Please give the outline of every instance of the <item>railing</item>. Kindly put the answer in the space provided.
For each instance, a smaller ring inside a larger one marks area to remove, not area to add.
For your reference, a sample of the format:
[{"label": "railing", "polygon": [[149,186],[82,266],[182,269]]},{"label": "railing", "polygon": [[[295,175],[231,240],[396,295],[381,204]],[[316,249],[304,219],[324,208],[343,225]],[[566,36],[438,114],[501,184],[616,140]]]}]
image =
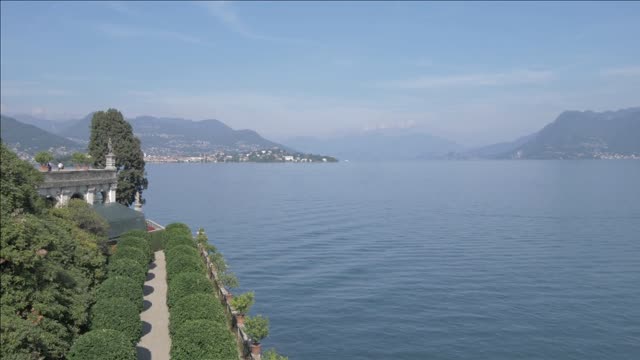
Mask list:
[{"label": "railing", "polygon": [[160,231],[165,229],[165,227],[154,221],[149,219],[145,219],[147,227],[148,229],[149,227],[149,225],[154,229],[146,232],[151,232]]},{"label": "railing", "polygon": [[[232,295],[231,293],[227,291],[221,283],[215,266],[209,258],[207,250],[203,248],[199,243],[198,245],[199,250],[207,266],[207,275],[212,282],[218,294],[220,299],[226,310],[228,319],[235,320],[235,315],[239,313],[228,303]],[[243,326],[237,326],[237,322],[233,321],[232,324],[238,343],[241,347],[243,359],[252,360],[261,360],[261,354],[252,354],[250,346],[250,338],[244,331]]]}]

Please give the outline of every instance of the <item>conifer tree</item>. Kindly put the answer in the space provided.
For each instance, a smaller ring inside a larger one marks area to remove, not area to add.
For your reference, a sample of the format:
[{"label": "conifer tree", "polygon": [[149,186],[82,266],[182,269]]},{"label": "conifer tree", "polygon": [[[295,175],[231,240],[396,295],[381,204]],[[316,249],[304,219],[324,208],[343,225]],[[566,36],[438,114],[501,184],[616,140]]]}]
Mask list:
[{"label": "conifer tree", "polygon": [[116,166],[119,170],[118,177],[117,202],[129,206],[135,201],[136,192],[140,192],[142,204],[144,201],[141,194],[148,186],[145,170],[144,154],[141,149],[140,140],[133,135],[132,126],[124,119],[122,114],[117,109],[109,109],[105,111],[98,111],[93,114],[89,147],[89,152],[94,162],[94,167],[103,168],[106,164],[106,155],[108,151],[108,142],[111,138],[116,159]]}]

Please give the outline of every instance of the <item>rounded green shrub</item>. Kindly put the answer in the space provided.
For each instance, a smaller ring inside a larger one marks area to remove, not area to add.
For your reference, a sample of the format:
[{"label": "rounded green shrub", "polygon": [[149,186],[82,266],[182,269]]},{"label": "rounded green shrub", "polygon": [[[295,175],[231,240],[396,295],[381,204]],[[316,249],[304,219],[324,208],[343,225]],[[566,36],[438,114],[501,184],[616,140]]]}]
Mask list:
[{"label": "rounded green shrub", "polygon": [[143,307],[143,285],[137,282],[128,277],[118,276],[111,276],[106,280],[97,288],[96,299],[102,299],[123,298],[135,304],[140,312]]},{"label": "rounded green shrub", "polygon": [[182,234],[188,236],[188,237],[192,237],[192,233],[190,228],[185,224],[183,223],[173,223],[166,226],[165,230],[172,235]]},{"label": "rounded green shrub", "polygon": [[170,330],[173,335],[176,329],[186,322],[193,320],[210,320],[219,323],[226,323],[226,318],[224,313],[224,309],[218,299],[213,294],[200,293],[187,296],[175,302],[170,314]]},{"label": "rounded green shrub", "polygon": [[200,256],[198,251],[195,247],[188,245],[179,245],[172,247],[172,248],[165,251],[166,258],[169,259],[178,254],[183,254],[192,255],[196,257]]},{"label": "rounded green shrub", "polygon": [[155,231],[148,234],[151,250],[155,252],[156,251],[162,250],[166,247],[165,246],[167,239],[167,234],[165,230],[158,230],[160,231]]},{"label": "rounded green shrub", "polygon": [[188,255],[182,255],[169,260],[168,260],[166,265],[167,277],[170,280],[177,275],[181,273],[190,272],[188,273],[195,272],[202,274],[200,275],[205,275],[205,266],[203,261],[199,259],[191,257]]},{"label": "rounded green shrub", "polygon": [[195,320],[188,321],[177,328],[175,334],[172,338],[171,357],[172,360],[209,359],[222,360],[236,360],[239,356],[235,339],[224,323],[218,323],[208,320]]},{"label": "rounded green shrub", "polygon": [[201,272],[183,272],[172,277],[168,282],[168,286],[167,303],[170,308],[179,300],[190,295],[200,293],[213,294],[213,286],[209,279]]},{"label": "rounded green shrub", "polygon": [[136,360],[136,353],[135,349],[124,334],[120,331],[109,329],[102,329],[88,332],[78,337],[72,346],[67,356],[68,360]]},{"label": "rounded green shrub", "polygon": [[148,255],[141,250],[135,247],[118,245],[114,254],[110,256],[110,261],[114,261],[116,260],[125,258],[135,260],[141,265],[145,267],[149,265],[150,260]]},{"label": "rounded green shrub", "polygon": [[166,241],[165,248],[167,250],[171,249],[178,246],[184,245],[196,248],[195,242],[194,242],[193,238],[186,236],[181,235],[177,236],[172,235],[168,235],[168,240]]},{"label": "rounded green shrub", "polygon": [[149,243],[147,239],[142,237],[125,236],[120,238],[118,242],[118,246],[129,246],[137,248],[148,256],[148,261],[151,261],[152,255],[151,249]]},{"label": "rounded green shrub", "polygon": [[108,329],[121,331],[129,340],[132,345],[135,345],[140,339],[142,331],[142,322],[141,322],[138,309],[135,304],[126,299],[120,298],[113,298],[109,299],[101,299],[92,307],[91,314],[91,330]]},{"label": "rounded green shrub", "polygon": [[121,235],[121,237],[130,237],[128,236],[134,237],[138,237],[146,239],[148,238],[149,234],[148,232],[144,230],[137,229],[135,230],[130,230]]},{"label": "rounded green shrub", "polygon": [[117,276],[129,277],[130,278],[138,283],[142,284],[145,282],[147,271],[147,267],[140,264],[136,261],[132,259],[124,258],[119,258],[121,259],[112,260],[107,267],[108,273],[110,277]]}]

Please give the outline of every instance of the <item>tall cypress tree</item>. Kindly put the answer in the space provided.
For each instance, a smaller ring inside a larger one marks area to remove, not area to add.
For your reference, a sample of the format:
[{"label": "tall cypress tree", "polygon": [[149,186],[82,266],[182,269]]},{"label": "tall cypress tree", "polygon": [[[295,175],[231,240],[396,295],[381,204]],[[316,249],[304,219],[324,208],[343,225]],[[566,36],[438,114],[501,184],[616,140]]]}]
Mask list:
[{"label": "tall cypress tree", "polygon": [[142,204],[144,201],[141,194],[148,186],[145,170],[144,154],[141,149],[140,140],[134,136],[131,125],[124,119],[122,114],[117,109],[109,109],[105,111],[98,111],[93,114],[89,147],[89,152],[94,162],[94,166],[100,168],[106,166],[106,155],[108,151],[108,140],[111,139],[116,160],[116,166],[119,170],[118,177],[117,202],[129,206],[135,201],[136,192],[140,192]]}]

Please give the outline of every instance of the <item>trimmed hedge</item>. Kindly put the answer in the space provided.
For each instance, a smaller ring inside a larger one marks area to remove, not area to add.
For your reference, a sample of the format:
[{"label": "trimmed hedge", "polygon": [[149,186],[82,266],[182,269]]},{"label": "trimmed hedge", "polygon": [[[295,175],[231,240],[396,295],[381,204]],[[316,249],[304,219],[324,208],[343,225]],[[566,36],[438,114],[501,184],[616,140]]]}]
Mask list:
[{"label": "trimmed hedge", "polygon": [[118,276],[126,277],[130,278],[138,283],[143,284],[146,279],[147,267],[140,264],[136,261],[132,259],[124,258],[119,258],[121,259],[116,259],[110,262],[107,267],[109,277]]},{"label": "trimmed hedge", "polygon": [[173,334],[175,330],[188,321],[195,320],[210,320],[219,323],[226,324],[226,318],[224,309],[219,301],[215,298],[213,294],[200,293],[187,296],[175,302],[171,310],[170,321],[170,332]]},{"label": "trimmed hedge", "polygon": [[168,234],[168,239],[165,244],[165,249],[168,250],[178,246],[184,245],[196,248],[196,245],[194,240],[190,237],[182,235],[174,235]]},{"label": "trimmed hedge", "polygon": [[191,238],[192,234],[191,230],[186,224],[182,223],[173,223],[166,226],[165,230],[172,235],[176,235],[181,234],[185,235]]},{"label": "trimmed hedge", "polygon": [[218,323],[208,320],[192,320],[185,323],[178,327],[172,339],[171,356],[171,360],[187,360],[198,359],[221,360],[237,360],[239,357],[235,339],[224,323]]},{"label": "trimmed hedge", "polygon": [[149,266],[150,259],[147,253],[145,253],[141,250],[135,247],[118,245],[114,254],[110,256],[110,261],[113,261],[125,258],[135,260],[141,265],[145,267]]},{"label": "trimmed hedge", "polygon": [[170,308],[179,300],[190,295],[200,293],[213,294],[213,286],[208,278],[204,274],[203,272],[183,272],[172,277],[168,282],[168,286],[167,303]]},{"label": "trimmed hedge", "polygon": [[179,254],[193,255],[194,257],[199,258],[200,256],[198,251],[195,247],[188,245],[179,245],[172,247],[172,248],[165,251],[166,258],[169,259]]},{"label": "trimmed hedge", "polygon": [[155,231],[148,234],[150,247],[153,252],[159,251],[164,249],[167,238],[166,239],[167,234],[165,230],[158,230],[160,231]]},{"label": "trimmed hedge", "polygon": [[139,311],[142,311],[143,307],[143,285],[127,277],[119,276],[113,276],[104,281],[97,289],[96,298],[101,299],[123,298],[131,302],[136,305]]},{"label": "trimmed hedge", "polygon": [[169,281],[175,276],[181,273],[190,272],[196,272],[204,274],[206,269],[202,259],[195,257],[191,255],[180,254],[175,257],[169,259],[166,265],[167,277]]},{"label": "trimmed hedge", "polygon": [[129,246],[137,248],[147,255],[149,261],[151,261],[153,257],[149,243],[147,239],[143,237],[137,237],[126,235],[128,236],[121,237],[118,241],[118,247],[123,246]]},{"label": "trimmed hedge", "polygon": [[142,323],[140,319],[139,312],[135,304],[128,300],[123,298],[113,298],[109,299],[101,299],[92,307],[91,326],[91,330],[108,329],[121,331],[129,340],[132,345],[137,344],[140,339],[142,332]]},{"label": "trimmed hedge", "polygon": [[138,237],[146,239],[148,239],[149,234],[147,231],[143,230],[135,229],[137,230],[132,230],[128,231],[121,235],[121,237],[130,237],[128,236],[134,237]]},{"label": "trimmed hedge", "polygon": [[108,329],[102,329],[88,332],[78,337],[71,348],[67,356],[68,360],[136,360],[137,357],[135,347],[133,347],[125,335],[120,331]]}]

